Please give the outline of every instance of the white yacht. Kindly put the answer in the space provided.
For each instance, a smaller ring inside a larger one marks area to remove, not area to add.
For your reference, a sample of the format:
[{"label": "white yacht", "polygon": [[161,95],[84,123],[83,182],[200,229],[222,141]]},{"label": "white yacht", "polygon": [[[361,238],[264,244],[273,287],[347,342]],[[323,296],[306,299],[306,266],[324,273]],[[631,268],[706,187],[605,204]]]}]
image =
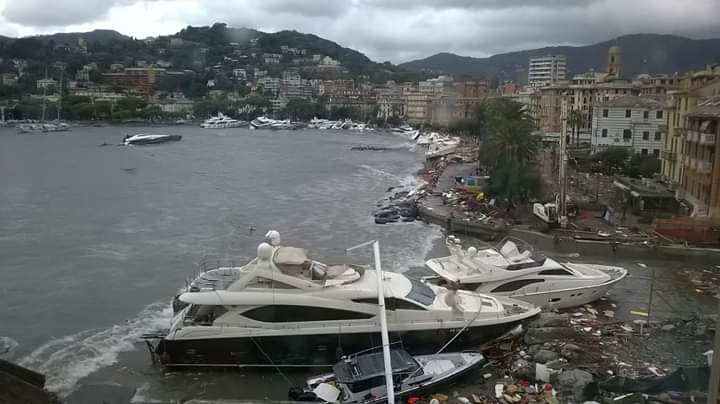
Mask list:
[{"label": "white yacht", "polygon": [[552,306],[558,308],[566,308],[586,304],[597,300],[627,275],[627,270],[619,267],[591,264],[569,263],[560,263],[534,251],[530,245],[521,240],[509,237],[502,240],[496,248],[477,249],[473,247],[463,250],[460,240],[453,236],[449,236],[447,242],[451,255],[446,257],[427,260],[426,266],[442,280],[441,284],[450,285],[461,289],[506,296],[522,300],[538,306]]},{"label": "white yacht", "polygon": [[204,121],[200,126],[206,129],[216,129],[235,128],[240,127],[247,124],[245,122],[228,117],[221,113],[217,113],[219,114]]},{"label": "white yacht", "polygon": [[254,119],[250,122],[251,127],[257,129],[269,128],[270,126],[276,122],[275,120],[268,118],[264,116],[261,116]]},{"label": "white yacht", "polygon": [[[226,266],[204,272],[177,295],[173,303],[175,312],[169,331],[153,347],[153,354],[166,366],[221,365],[267,366],[271,364],[287,366],[331,366],[345,353],[357,352],[380,345],[380,318],[377,305],[378,281],[375,271],[348,265],[327,265],[308,258],[303,249],[280,245],[279,233],[272,231],[268,234],[272,243],[261,243],[257,249],[257,257],[242,267]],[[383,278],[387,322],[391,341],[400,340],[412,355],[434,353],[448,342],[447,350],[456,351],[475,346],[505,334],[523,320],[536,315],[540,309],[528,303],[504,297],[483,295],[467,291],[455,291],[409,278],[401,274],[385,272]]]}]

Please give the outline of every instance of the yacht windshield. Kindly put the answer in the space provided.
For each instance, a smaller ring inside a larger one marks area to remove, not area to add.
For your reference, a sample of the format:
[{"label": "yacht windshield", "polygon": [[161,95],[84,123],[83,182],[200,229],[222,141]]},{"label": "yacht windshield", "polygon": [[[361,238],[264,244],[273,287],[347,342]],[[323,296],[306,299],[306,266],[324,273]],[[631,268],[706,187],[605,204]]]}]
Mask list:
[{"label": "yacht windshield", "polygon": [[411,284],[412,286],[410,291],[407,295],[406,298],[427,306],[431,306],[435,298],[435,294],[433,290],[427,285],[419,281],[411,279]]}]

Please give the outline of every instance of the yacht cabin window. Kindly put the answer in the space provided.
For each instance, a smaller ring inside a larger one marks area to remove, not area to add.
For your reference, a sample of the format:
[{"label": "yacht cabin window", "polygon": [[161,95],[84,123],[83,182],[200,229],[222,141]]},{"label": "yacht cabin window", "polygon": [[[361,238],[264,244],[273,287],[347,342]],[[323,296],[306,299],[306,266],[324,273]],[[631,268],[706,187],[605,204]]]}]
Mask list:
[{"label": "yacht cabin window", "polygon": [[512,292],[520,289],[528,285],[536,283],[541,283],[545,281],[542,279],[520,279],[522,280],[517,280],[506,283],[497,287],[497,288],[493,289],[491,293],[506,292]]},{"label": "yacht cabin window", "polygon": [[567,270],[558,268],[559,269],[553,269],[540,271],[538,275],[553,275],[568,276],[572,276],[573,274],[568,271]]},{"label": "yacht cabin window", "polygon": [[291,322],[333,321],[369,319],[375,316],[372,314],[331,308],[307,306],[281,305],[268,305],[254,308],[243,312],[242,315],[246,317],[257,321],[274,323]]},{"label": "yacht cabin window", "polygon": [[[385,298],[385,306],[386,310],[426,310],[425,308],[412,302],[406,300],[393,298]],[[377,305],[379,299],[375,298],[364,298],[360,299],[353,299],[354,302],[359,303],[372,304]]]},{"label": "yacht cabin window", "polygon": [[435,294],[433,290],[427,285],[417,280],[411,279],[410,280],[412,286],[410,291],[405,298],[417,302],[426,306],[431,306],[435,299]]},{"label": "yacht cabin window", "polygon": [[212,325],[214,321],[228,311],[224,306],[216,305],[192,305],[185,316],[185,321],[195,325]]}]

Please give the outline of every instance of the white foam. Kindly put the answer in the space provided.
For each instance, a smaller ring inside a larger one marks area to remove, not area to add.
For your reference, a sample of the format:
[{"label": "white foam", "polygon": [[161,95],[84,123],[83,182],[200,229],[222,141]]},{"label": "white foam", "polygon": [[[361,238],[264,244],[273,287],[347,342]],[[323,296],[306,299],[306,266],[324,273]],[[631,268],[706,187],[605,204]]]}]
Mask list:
[{"label": "white foam", "polygon": [[[404,237],[402,246],[395,246],[391,244],[388,248],[384,248],[383,255],[385,255],[390,271],[403,273],[413,267],[423,267],[437,240],[443,238],[444,234],[441,227],[433,224],[425,224],[417,221],[410,223],[397,223],[389,226],[387,231],[391,231],[396,228],[403,229]],[[416,227],[411,231],[407,231],[407,227]]]},{"label": "white foam", "polygon": [[35,350],[27,356],[19,361],[20,364],[45,374],[46,378],[46,388],[64,397],[71,391],[78,381],[101,368],[114,364],[121,352],[126,352],[135,349],[135,344],[143,334],[157,331],[168,327],[172,316],[172,307],[167,303],[153,303],[142,310],[136,318],[128,320],[123,324],[100,330],[88,330],[72,335],[52,340]]},{"label": "white foam", "polygon": [[11,338],[7,337],[0,336],[0,358],[11,358],[13,354],[15,349],[19,346],[19,343],[15,340]]}]

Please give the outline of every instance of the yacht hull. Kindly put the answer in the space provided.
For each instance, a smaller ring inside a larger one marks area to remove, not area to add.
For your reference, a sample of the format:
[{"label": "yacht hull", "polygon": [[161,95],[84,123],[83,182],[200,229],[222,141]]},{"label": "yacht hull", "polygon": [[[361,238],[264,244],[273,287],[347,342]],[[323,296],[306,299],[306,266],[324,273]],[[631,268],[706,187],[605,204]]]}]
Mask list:
[{"label": "yacht hull", "polygon": [[[198,366],[270,366],[274,365],[299,367],[332,366],[344,355],[376,347],[382,344],[379,332],[372,333],[297,335],[254,337],[191,339],[163,339],[155,346],[154,350],[163,365],[171,367]],[[401,341],[404,348],[413,355],[434,354],[459,332],[459,329],[418,330],[401,332],[390,332],[390,342]],[[445,350],[453,352],[476,347],[499,337],[516,327],[523,319],[501,323],[466,328]]]},{"label": "yacht hull", "polygon": [[[558,309],[562,309],[575,307],[594,302],[602,297],[628,274],[626,271],[616,271],[611,273],[612,280],[596,285],[589,285],[545,291],[519,293],[496,293],[499,295],[508,297],[530,303],[538,307],[544,307],[551,306]],[[496,285],[491,286],[474,284],[459,284],[460,289],[475,291],[481,293],[490,293],[488,289],[492,290]]]},{"label": "yacht hull", "polygon": [[157,144],[169,142],[174,141],[179,141],[182,139],[182,135],[167,135],[167,136],[156,138],[145,138],[131,141],[127,141],[126,144],[133,145],[138,145]]}]

